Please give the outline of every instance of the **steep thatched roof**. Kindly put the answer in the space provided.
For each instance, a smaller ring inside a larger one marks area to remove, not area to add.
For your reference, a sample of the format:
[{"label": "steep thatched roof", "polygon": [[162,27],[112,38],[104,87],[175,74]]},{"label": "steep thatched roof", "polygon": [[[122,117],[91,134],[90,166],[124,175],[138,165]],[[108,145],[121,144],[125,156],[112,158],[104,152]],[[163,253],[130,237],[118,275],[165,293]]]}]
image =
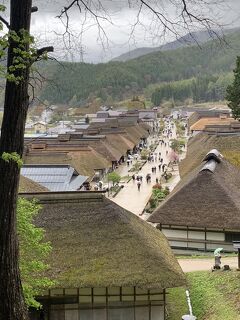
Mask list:
[{"label": "steep thatched roof", "polygon": [[135,145],[139,143],[141,138],[144,138],[148,136],[148,132],[141,126],[140,125],[136,125],[134,126],[126,127],[125,130],[129,136],[132,141]]},{"label": "steep thatched roof", "polygon": [[111,145],[111,147],[117,149],[119,152],[120,150],[121,155],[125,155],[129,149],[129,147],[126,141],[127,140],[124,140],[121,134],[107,134],[106,137],[107,143]]},{"label": "steep thatched roof", "polygon": [[19,188],[19,192],[23,193],[36,192],[48,192],[49,190],[45,187],[35,182],[30,179],[23,176],[20,176]]},{"label": "steep thatched roof", "polygon": [[91,148],[86,148],[82,150],[59,152],[54,150],[48,151],[44,151],[32,152],[24,157],[24,162],[27,164],[68,164],[75,168],[79,174],[89,176],[93,176],[96,169],[103,169],[111,167],[111,163],[95,150]]},{"label": "steep thatched roof", "polygon": [[233,164],[238,164],[234,159],[234,155],[240,152],[240,136],[234,135],[209,135],[205,133],[200,133],[189,140],[187,150],[187,154],[185,159],[181,161],[179,166],[180,172],[181,177],[182,177],[189,173],[193,170],[200,165],[202,160],[208,151],[214,148],[218,149],[225,157],[228,160]]},{"label": "steep thatched roof", "polygon": [[198,121],[201,117],[199,113],[195,111],[196,112],[194,112],[189,116],[188,121],[188,126],[189,128]]},{"label": "steep thatched roof", "polygon": [[210,118],[202,118],[198,120],[190,127],[190,130],[197,131],[203,131],[206,126],[209,125],[220,125],[218,126],[225,125],[231,125],[229,124],[235,120],[232,118],[228,118],[212,117]]},{"label": "steep thatched roof", "polygon": [[78,287],[135,286],[145,288],[163,288],[179,286],[185,283],[184,275],[173,254],[164,235],[146,222],[112,202],[99,193],[77,192],[73,193],[54,193],[43,195],[37,194],[27,196],[40,199],[43,208],[35,223],[46,230],[47,237],[52,243],[53,249],[51,257],[51,276],[58,279],[58,287]]},{"label": "steep thatched roof", "polygon": [[204,162],[198,167],[184,177],[166,199],[154,212],[147,221],[157,223],[184,226],[201,227],[227,229],[231,230],[240,229],[240,171],[223,158],[219,163],[215,161],[213,156],[208,161]]},{"label": "steep thatched roof", "polygon": [[109,161],[119,161],[123,154],[116,148],[114,148],[111,144],[110,145],[106,139],[102,139],[98,142],[93,142],[91,143],[91,147]]}]

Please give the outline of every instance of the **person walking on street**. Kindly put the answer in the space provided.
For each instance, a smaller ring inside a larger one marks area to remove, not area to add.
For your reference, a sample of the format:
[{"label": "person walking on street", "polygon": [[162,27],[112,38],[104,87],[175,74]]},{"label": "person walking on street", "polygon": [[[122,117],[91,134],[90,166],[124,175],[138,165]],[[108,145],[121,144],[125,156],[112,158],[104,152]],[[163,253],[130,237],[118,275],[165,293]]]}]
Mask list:
[{"label": "person walking on street", "polygon": [[159,171],[161,171],[161,164],[159,164],[158,167]]},{"label": "person walking on street", "polygon": [[136,176],[135,178],[135,174],[132,175],[132,179],[135,183]]},{"label": "person walking on street", "polygon": [[141,181],[139,180],[137,184],[138,191],[140,191],[141,185]]}]

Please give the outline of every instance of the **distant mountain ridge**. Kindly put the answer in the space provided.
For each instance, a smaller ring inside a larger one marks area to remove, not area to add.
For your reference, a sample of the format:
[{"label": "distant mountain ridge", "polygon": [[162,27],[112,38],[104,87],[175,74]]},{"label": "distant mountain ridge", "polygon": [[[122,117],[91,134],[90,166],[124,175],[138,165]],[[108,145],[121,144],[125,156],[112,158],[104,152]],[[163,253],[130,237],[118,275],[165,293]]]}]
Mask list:
[{"label": "distant mountain ridge", "polygon": [[[121,55],[112,59],[111,61],[114,61],[125,62],[148,54],[157,52],[162,51],[174,50],[191,45],[203,44],[204,43],[210,40],[222,35],[222,32],[218,31],[200,31],[196,32],[193,32],[186,35],[174,41],[165,44],[158,47],[147,47],[137,48]],[[233,33],[237,31],[240,31],[240,28],[234,28],[232,29],[228,29],[224,30],[224,35],[227,35]]]}]

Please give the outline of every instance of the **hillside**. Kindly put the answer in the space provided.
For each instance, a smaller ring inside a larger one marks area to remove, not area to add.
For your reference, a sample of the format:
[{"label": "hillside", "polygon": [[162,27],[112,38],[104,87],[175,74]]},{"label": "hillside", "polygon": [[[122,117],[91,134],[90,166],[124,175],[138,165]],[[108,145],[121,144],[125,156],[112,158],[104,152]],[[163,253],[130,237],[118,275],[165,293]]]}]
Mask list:
[{"label": "hillside", "polygon": [[[188,287],[190,293],[193,311],[198,320],[240,320],[240,306],[239,302],[240,294],[240,275],[238,271],[224,272],[208,272],[205,271],[201,272],[192,272],[186,274],[187,278]],[[168,290],[169,294],[167,297],[168,302],[167,306],[168,316],[168,320],[176,320],[181,319],[183,315],[189,312],[186,301],[185,288],[176,288]]]},{"label": "hillside", "polygon": [[[124,62],[128,60],[134,59],[147,54],[162,51],[166,51],[173,50],[191,45],[200,44],[202,44],[212,39],[212,38],[216,38],[217,31],[210,33],[212,32],[204,31],[199,31],[197,32],[193,32],[186,35],[176,40],[157,47],[147,47],[137,48],[112,59],[112,61],[120,61]],[[239,29],[235,28],[237,29],[226,29],[224,32],[225,35],[239,31]]]},{"label": "hillside", "polygon": [[[73,106],[83,106],[93,99],[100,99],[102,103],[112,104],[115,101],[121,101],[143,93],[151,99],[154,92],[159,89],[160,85],[175,81],[182,87],[181,80],[193,80],[192,87],[196,87],[202,89],[195,96],[195,102],[203,102],[209,100],[209,95],[205,94],[206,90],[206,86],[211,89],[210,99],[217,100],[225,96],[225,87],[229,82],[229,75],[235,65],[236,56],[240,51],[240,31],[227,36],[228,46],[222,46],[216,41],[212,40],[208,42],[201,47],[195,46],[168,51],[149,54],[145,56],[125,62],[111,62],[104,64],[68,63],[64,62],[60,64],[48,62],[47,69],[48,71],[47,76],[55,81],[49,81],[41,93],[41,100],[47,100],[51,103],[62,103],[69,104]],[[190,84],[185,84],[180,94],[181,99],[192,98],[192,88],[186,94],[186,87],[188,88]],[[219,87],[217,84],[220,76],[223,80],[224,85]],[[153,99],[154,103],[158,105],[159,101]],[[160,102],[164,97],[161,96]],[[179,88],[174,91],[178,92]]]}]

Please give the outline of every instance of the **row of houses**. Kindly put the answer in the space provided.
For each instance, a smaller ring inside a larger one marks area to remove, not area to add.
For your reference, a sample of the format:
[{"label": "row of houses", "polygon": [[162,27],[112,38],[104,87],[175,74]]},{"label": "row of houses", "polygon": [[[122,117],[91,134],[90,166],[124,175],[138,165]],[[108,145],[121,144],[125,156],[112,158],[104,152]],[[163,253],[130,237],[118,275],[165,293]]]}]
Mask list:
[{"label": "row of houses", "polygon": [[[103,177],[106,173],[114,169],[125,160],[129,153],[134,153],[146,140],[150,132],[151,128],[144,123],[136,123],[133,125],[127,125],[124,127],[115,126],[115,127],[106,126],[97,128],[90,126],[84,130],[79,129],[71,132],[54,136],[40,136],[36,138],[25,138],[24,162],[25,166],[21,173],[29,178],[34,178],[36,182],[43,183],[41,173],[45,166],[46,169],[44,174],[48,179],[42,185],[46,186],[50,179],[56,179],[57,175],[65,175],[69,181],[65,180],[68,185],[68,191],[73,190],[79,190],[80,186],[72,190],[71,185],[76,187],[76,175],[79,175],[78,182],[82,181],[82,185],[87,181],[97,181]],[[54,168],[55,178],[47,173]],[[70,183],[72,178],[75,181],[74,184]],[[57,191],[57,188],[52,188],[51,191]],[[35,176],[39,174],[39,179]]]},{"label": "row of houses", "polygon": [[79,120],[72,121],[66,120],[62,120],[58,122],[55,126],[50,125],[46,122],[42,121],[38,121],[33,123],[28,123],[26,126],[26,132],[29,134],[33,133],[38,134],[56,134],[68,132],[78,130],[84,131],[90,128],[96,128],[123,127],[127,125],[134,125],[139,122],[144,123],[148,125],[153,128],[158,124],[157,119],[158,113],[157,109],[148,109],[144,110],[122,111],[115,110],[99,111],[93,114],[87,114]]}]

